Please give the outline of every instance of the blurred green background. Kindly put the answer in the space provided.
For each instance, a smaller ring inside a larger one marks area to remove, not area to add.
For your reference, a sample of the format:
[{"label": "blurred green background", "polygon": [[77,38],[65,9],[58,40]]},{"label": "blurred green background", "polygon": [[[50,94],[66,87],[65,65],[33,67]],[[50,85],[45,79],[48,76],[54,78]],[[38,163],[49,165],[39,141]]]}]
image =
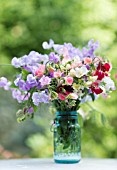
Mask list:
[{"label": "blurred green background", "polygon": [[[93,38],[100,42],[101,46],[97,53],[103,56],[106,55],[112,63],[113,67],[117,67],[117,0],[69,0],[25,0],[21,1],[17,0],[0,0],[0,64],[9,63],[14,56],[19,57],[25,54],[28,54],[32,49],[43,53],[42,44],[43,41],[47,41],[51,38],[57,43],[71,42],[73,45],[83,47],[81,46],[86,45],[87,41]],[[38,112],[37,112],[33,121],[29,120],[20,124],[17,123],[15,113],[20,106],[12,98],[11,94],[0,89],[0,158],[2,159],[26,157],[51,157],[53,151],[52,134],[50,131],[50,126],[53,115],[48,112],[48,105],[41,105]],[[101,97],[95,102],[91,104],[93,107],[97,108],[106,115],[107,122],[104,127],[101,123],[99,114],[93,114],[83,123],[80,121],[82,128],[82,157],[88,157],[117,158],[117,91],[114,91],[109,99],[102,99]],[[9,66],[0,66],[0,76],[6,76],[11,80],[16,70]],[[117,69],[113,69],[112,74],[112,78],[117,86]],[[82,106],[82,110],[86,112],[91,109],[86,106]]]}]

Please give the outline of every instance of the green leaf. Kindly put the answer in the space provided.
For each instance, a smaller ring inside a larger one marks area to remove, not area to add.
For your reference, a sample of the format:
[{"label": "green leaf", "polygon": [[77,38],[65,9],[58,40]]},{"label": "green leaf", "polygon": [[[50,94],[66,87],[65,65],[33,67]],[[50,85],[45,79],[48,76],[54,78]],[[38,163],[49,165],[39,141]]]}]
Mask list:
[{"label": "green leaf", "polygon": [[22,79],[25,80],[27,79],[27,75],[30,73],[26,70],[22,69]]},{"label": "green leaf", "polygon": [[10,87],[10,88],[14,88],[18,89],[17,85],[16,87],[15,84],[11,84]]}]

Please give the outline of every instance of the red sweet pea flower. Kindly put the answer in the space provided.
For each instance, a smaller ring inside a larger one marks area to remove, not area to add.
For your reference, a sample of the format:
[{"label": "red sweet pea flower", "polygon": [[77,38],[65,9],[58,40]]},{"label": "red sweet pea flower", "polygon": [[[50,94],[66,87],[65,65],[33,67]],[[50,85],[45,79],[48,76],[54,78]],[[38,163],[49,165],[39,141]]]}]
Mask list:
[{"label": "red sweet pea flower", "polygon": [[110,63],[108,63],[102,64],[100,61],[97,68],[98,72],[100,70],[104,72],[108,71],[107,72],[109,71],[111,67]]},{"label": "red sweet pea flower", "polygon": [[100,88],[95,88],[94,91],[94,93],[99,94],[103,92],[104,91]]},{"label": "red sweet pea flower", "polygon": [[103,72],[107,71],[108,72],[109,71],[111,67],[109,63],[105,63],[102,67],[103,68],[101,68]]},{"label": "red sweet pea flower", "polygon": [[93,84],[92,82],[91,88],[92,92],[96,94],[99,94],[103,92],[103,90],[99,87],[98,86],[98,82],[94,82]]},{"label": "red sweet pea flower", "polygon": [[97,70],[101,70],[102,64],[100,61],[97,68]]},{"label": "red sweet pea flower", "polygon": [[98,76],[97,80],[102,80],[104,78],[105,74],[103,72],[99,72],[98,70],[92,75],[94,76]]},{"label": "red sweet pea flower", "polygon": [[61,100],[65,100],[66,98],[66,96],[64,94],[60,93],[58,93],[58,98]]}]

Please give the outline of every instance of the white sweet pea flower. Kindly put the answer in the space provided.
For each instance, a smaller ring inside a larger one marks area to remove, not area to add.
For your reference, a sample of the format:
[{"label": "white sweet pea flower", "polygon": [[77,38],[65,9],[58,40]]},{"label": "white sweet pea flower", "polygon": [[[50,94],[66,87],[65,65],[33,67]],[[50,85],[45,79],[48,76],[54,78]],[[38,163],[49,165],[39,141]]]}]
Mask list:
[{"label": "white sweet pea flower", "polygon": [[50,38],[49,43],[47,42],[43,42],[42,47],[45,49],[49,49],[53,47],[54,43],[55,42],[51,39]]},{"label": "white sweet pea flower", "polygon": [[81,77],[84,75],[87,75],[88,71],[86,67],[85,66],[81,66],[83,67],[77,68],[75,69],[76,73],[76,77],[80,78]]},{"label": "white sweet pea flower", "polygon": [[105,84],[105,88],[108,92],[110,89],[115,90],[116,89],[115,85],[113,81],[110,77],[106,77],[106,75],[103,79],[103,81]]},{"label": "white sweet pea flower", "polygon": [[81,61],[79,56],[75,56],[74,58],[74,62],[79,63]]},{"label": "white sweet pea flower", "polygon": [[77,72],[73,69],[71,69],[68,75],[74,77],[75,77],[76,73]]},{"label": "white sweet pea flower", "polygon": [[95,82],[97,80],[98,76],[90,76],[89,79],[90,81]]}]

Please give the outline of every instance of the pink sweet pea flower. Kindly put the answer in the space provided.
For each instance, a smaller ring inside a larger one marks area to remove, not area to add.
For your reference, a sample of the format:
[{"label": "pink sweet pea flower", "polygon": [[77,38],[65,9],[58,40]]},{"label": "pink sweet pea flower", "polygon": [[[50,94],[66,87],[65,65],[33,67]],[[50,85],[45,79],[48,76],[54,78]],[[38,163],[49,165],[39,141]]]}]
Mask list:
[{"label": "pink sweet pea flower", "polygon": [[67,77],[65,78],[66,84],[71,85],[72,85],[73,81],[73,77]]},{"label": "pink sweet pea flower", "polygon": [[57,72],[54,72],[54,77],[56,78],[61,77],[62,74],[59,69]]},{"label": "pink sweet pea flower", "polygon": [[92,62],[92,58],[87,57],[85,58],[84,59],[84,64],[91,64]]},{"label": "pink sweet pea flower", "polygon": [[40,65],[38,69],[38,70],[35,71],[35,75],[38,77],[42,77],[44,73],[45,69],[45,65]]},{"label": "pink sweet pea flower", "polygon": [[66,96],[64,94],[60,93],[58,93],[58,98],[61,100],[65,100],[66,98]]},{"label": "pink sweet pea flower", "polygon": [[75,62],[77,63],[72,63],[71,66],[72,70],[73,69],[77,67],[81,67],[82,66],[82,62],[77,62],[79,63]]}]

